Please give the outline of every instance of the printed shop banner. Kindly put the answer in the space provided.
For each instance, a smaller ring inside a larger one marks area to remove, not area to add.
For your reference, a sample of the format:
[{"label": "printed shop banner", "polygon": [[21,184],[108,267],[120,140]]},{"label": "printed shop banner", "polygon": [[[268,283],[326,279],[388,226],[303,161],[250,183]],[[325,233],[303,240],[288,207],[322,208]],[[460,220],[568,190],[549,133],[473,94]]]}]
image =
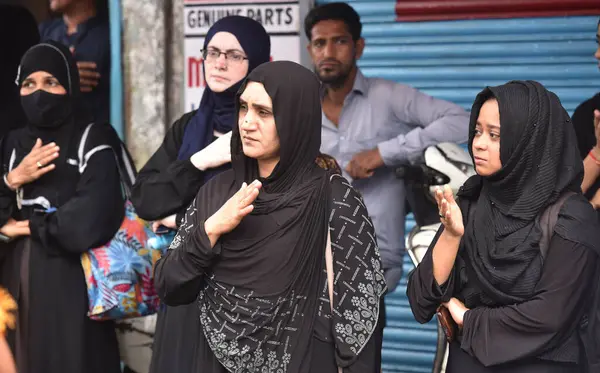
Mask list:
[{"label": "printed shop banner", "polygon": [[202,59],[201,52],[206,34],[211,26],[221,18],[231,15],[238,15],[252,18],[262,24],[270,36],[271,42],[271,60],[288,60],[300,63],[300,35],[302,22],[300,18],[299,5],[298,1],[272,1],[268,0],[234,1],[196,0],[184,0],[184,27],[185,39],[184,44],[185,72],[185,111],[193,110],[198,107],[205,85],[202,72]]}]

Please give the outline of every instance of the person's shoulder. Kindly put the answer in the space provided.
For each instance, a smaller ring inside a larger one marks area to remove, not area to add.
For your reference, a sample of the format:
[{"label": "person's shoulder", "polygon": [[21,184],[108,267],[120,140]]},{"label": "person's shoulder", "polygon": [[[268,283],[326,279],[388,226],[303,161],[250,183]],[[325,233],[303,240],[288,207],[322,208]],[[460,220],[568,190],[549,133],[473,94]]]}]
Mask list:
[{"label": "person's shoulder", "polygon": [[349,203],[354,202],[364,204],[361,194],[354,188],[346,178],[341,175],[337,174],[333,174],[330,176],[330,188],[332,200],[335,202],[344,202]]},{"label": "person's shoulder", "polygon": [[196,109],[185,113],[178,119],[173,123],[173,127],[177,126],[180,127],[186,127],[198,111],[198,109]]},{"label": "person's shoulder", "polygon": [[100,15],[86,21],[85,27],[86,33],[88,37],[84,38],[81,42],[95,43],[101,46],[106,47],[110,47],[110,25],[108,17],[103,15]]},{"label": "person's shoulder", "polygon": [[3,146],[12,147],[23,135],[24,137],[25,129],[24,127],[20,127],[20,128],[13,129],[9,131],[3,136],[2,141]]},{"label": "person's shoulder", "polygon": [[93,131],[94,135],[102,136],[102,135],[107,137],[110,138],[118,138],[118,135],[115,129],[110,123],[106,122],[94,122],[87,125],[91,125],[91,131]]},{"label": "person's shoulder", "polygon": [[188,125],[191,121],[195,114],[196,114],[197,110],[192,110],[194,111],[187,112],[182,115],[177,119],[173,122],[166,134],[164,138],[169,138],[174,137],[178,143],[182,142],[183,137],[186,129]]},{"label": "person's shoulder", "polygon": [[598,223],[593,220],[597,220],[597,215],[595,210],[589,201],[580,193],[573,193],[573,195],[569,196],[561,207],[559,214],[559,217],[565,217],[572,220],[577,220],[583,223],[587,222],[594,223]]},{"label": "person's shoulder", "polygon": [[64,22],[61,18],[55,17],[57,18],[52,18],[47,20],[40,23],[38,28],[40,35],[40,42],[48,40],[53,40],[58,36],[54,35],[60,28],[64,26]]},{"label": "person's shoulder", "polygon": [[108,145],[115,149],[115,150],[119,148],[121,143],[121,139],[112,125],[107,122],[93,122],[80,127],[81,135],[81,141],[85,141],[85,150],[89,150],[99,146]]},{"label": "person's shoulder", "polygon": [[579,104],[573,113],[573,118],[574,120],[581,116],[586,117],[591,116],[594,109],[600,109],[600,92],[580,104]]},{"label": "person's shoulder", "polygon": [[365,78],[367,83],[369,95],[376,95],[377,98],[390,98],[397,99],[404,96],[398,96],[399,92],[409,96],[413,94],[424,93],[417,89],[407,84],[402,83],[382,78],[372,77],[368,77],[370,78]]},{"label": "person's shoulder", "polygon": [[600,222],[598,218],[598,214],[589,201],[580,193],[575,193],[567,198],[561,207],[556,225],[555,232],[565,239],[590,248],[597,248],[600,253]]},{"label": "person's shoulder", "polygon": [[581,103],[576,109],[576,111],[581,108],[585,108],[589,106],[597,107],[600,103],[600,92],[598,92],[598,93],[586,100]]}]

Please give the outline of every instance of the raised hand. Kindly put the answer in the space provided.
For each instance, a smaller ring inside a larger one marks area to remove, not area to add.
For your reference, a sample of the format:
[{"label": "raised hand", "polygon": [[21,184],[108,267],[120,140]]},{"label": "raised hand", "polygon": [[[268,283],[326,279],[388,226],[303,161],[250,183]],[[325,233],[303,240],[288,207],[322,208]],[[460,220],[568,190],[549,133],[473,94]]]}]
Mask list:
[{"label": "raised hand", "polygon": [[243,183],[239,191],[234,194],[216,213],[206,220],[205,225],[206,232],[213,246],[221,235],[228,233],[237,227],[244,217],[251,213],[254,207],[252,204],[258,196],[262,184],[257,179],[249,185]]},{"label": "raised hand", "polygon": [[59,147],[54,143],[43,145],[41,140],[37,139],[31,151],[22,161],[18,166],[7,175],[7,180],[10,188],[16,189],[25,184],[33,182],[48,172],[54,169],[55,165],[50,162],[54,161],[59,155]]},{"label": "raised hand", "polygon": [[439,188],[436,188],[435,197],[438,207],[440,219],[441,222],[444,226],[447,233],[455,237],[462,237],[464,233],[464,227],[462,214],[459,207],[454,198],[451,188],[446,184],[443,189]]}]

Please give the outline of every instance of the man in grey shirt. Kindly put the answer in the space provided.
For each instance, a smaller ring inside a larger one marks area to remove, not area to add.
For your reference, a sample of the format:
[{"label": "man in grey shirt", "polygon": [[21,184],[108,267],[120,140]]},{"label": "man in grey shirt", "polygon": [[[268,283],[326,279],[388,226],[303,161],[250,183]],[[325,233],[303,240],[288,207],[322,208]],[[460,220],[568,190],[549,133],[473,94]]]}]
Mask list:
[{"label": "man in grey shirt", "polygon": [[316,73],[324,85],[322,104],[323,114],[321,151],[336,158],[342,169],[345,177],[361,192],[374,224],[385,273],[386,281],[390,292],[395,289],[401,277],[404,250],[405,214],[406,191],[404,181],[396,177],[394,170],[397,166],[410,163],[421,157],[427,147],[443,142],[467,142],[469,114],[456,104],[433,98],[411,87],[382,79],[365,77],[357,67],[357,60],[361,57],[365,44],[361,36],[362,27],[359,16],[353,8],[345,3],[330,3],[311,10],[305,20],[305,31],[309,41],[308,50],[314,64]]}]

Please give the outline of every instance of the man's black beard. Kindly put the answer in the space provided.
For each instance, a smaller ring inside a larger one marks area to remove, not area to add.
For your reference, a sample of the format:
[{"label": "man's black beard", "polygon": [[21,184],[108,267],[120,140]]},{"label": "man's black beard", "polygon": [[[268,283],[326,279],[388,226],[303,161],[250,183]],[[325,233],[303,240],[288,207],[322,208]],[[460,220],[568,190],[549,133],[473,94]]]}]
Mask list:
[{"label": "man's black beard", "polygon": [[324,79],[317,73],[318,76],[322,83],[326,85],[328,87],[334,89],[332,90],[336,90],[342,87],[346,82],[349,77],[350,74],[341,74],[337,76],[332,77],[328,77]]},{"label": "man's black beard", "polygon": [[323,78],[319,73],[318,69],[315,65],[314,70],[315,74],[317,75],[321,82],[329,88],[336,90],[342,87],[347,81],[351,75],[352,69],[355,65],[355,63],[346,71],[342,71],[336,76],[332,76]]}]

